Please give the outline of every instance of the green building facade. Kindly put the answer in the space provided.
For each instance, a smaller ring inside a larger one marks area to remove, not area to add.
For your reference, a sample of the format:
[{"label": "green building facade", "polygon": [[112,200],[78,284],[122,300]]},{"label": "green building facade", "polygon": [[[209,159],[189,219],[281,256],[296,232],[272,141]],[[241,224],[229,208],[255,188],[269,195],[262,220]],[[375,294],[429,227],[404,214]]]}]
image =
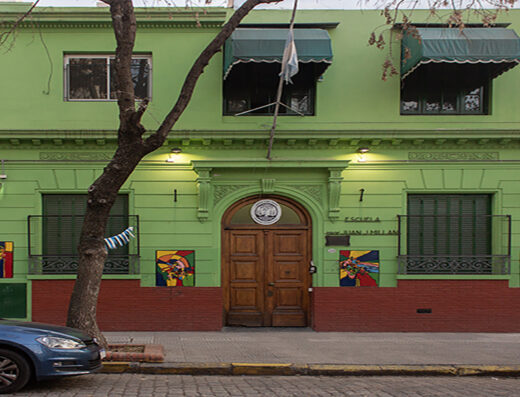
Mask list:
[{"label": "green building facade", "polygon": [[[381,80],[382,66],[388,53],[367,45],[370,34],[382,21],[378,11],[332,10],[303,10],[296,15],[297,50],[308,55],[283,98],[287,106],[278,120],[270,161],[267,157],[272,106],[251,113],[247,110],[272,102],[280,55],[268,53],[280,47],[280,29],[287,28],[290,12],[262,10],[251,12],[223,51],[213,58],[197,84],[193,98],[162,149],[146,157],[122,188],[106,237],[134,228],[129,244],[110,251],[97,312],[102,330],[217,330],[226,325],[267,326],[309,326],[318,331],[467,331],[518,332],[520,301],[519,231],[520,207],[520,98],[520,68],[514,67],[520,59],[520,13],[514,10],[501,17],[500,25],[485,31],[469,30],[461,54],[450,53],[451,40],[443,26],[421,25],[420,56],[407,60],[404,44],[393,35],[391,58],[410,74]],[[63,323],[76,267],[74,248],[81,223],[84,195],[115,151],[119,113],[112,94],[110,62],[116,48],[107,8],[38,8],[17,32],[13,46],[1,56],[0,149],[2,163],[0,195],[0,238],[4,243],[4,273],[0,281],[0,317]],[[211,8],[207,10],[137,9],[138,29],[135,50],[136,94],[152,98],[142,123],[152,132],[171,108],[192,62],[231,14],[229,9]],[[1,6],[0,19],[11,20],[27,8],[27,4]],[[497,49],[485,54],[471,48],[479,39]],[[442,48],[438,54],[427,53],[427,37]]]}]

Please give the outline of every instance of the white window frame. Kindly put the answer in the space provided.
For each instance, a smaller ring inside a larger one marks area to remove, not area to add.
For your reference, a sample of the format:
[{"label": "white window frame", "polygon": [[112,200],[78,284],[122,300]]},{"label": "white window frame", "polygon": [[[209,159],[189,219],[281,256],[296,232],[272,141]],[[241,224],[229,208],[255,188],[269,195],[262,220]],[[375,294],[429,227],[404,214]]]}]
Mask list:
[{"label": "white window frame", "polygon": [[[104,55],[98,54],[95,55],[91,54],[66,54],[64,57],[64,63],[63,67],[64,73],[63,95],[64,101],[71,102],[115,102],[118,100],[110,98],[110,64],[115,58],[115,54],[108,54]],[[107,62],[107,99],[100,98],[92,99],[72,99],[69,95],[69,81],[70,77],[69,72],[69,65],[70,59],[78,59],[76,58],[85,59],[105,59]],[[149,68],[148,87],[148,99],[152,100],[152,55],[133,55],[131,59],[147,59]],[[136,101],[140,101],[142,99],[136,99]]]}]

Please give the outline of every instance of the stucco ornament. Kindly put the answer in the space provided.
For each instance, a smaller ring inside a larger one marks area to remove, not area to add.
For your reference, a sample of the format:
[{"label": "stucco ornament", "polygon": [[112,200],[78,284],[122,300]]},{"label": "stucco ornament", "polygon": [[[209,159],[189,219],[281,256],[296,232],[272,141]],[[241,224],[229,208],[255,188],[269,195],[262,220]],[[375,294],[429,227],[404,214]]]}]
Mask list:
[{"label": "stucco ornament", "polygon": [[252,218],[257,224],[266,225],[271,225],[279,221],[282,212],[279,204],[273,200],[265,199],[256,202],[252,207],[250,213]]}]

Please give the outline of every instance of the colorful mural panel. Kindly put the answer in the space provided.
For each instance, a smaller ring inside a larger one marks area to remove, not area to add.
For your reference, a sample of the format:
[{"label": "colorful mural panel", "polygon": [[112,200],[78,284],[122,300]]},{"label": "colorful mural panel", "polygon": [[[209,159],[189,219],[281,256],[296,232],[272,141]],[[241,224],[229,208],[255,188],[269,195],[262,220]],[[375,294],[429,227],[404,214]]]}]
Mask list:
[{"label": "colorful mural panel", "polygon": [[340,286],[363,287],[377,287],[379,279],[379,251],[371,250],[366,251],[340,250],[340,258],[339,262],[340,266]]},{"label": "colorful mural panel", "polygon": [[163,251],[156,251],[156,286],[195,286],[195,255],[193,250],[165,250]]},{"label": "colorful mural panel", "polygon": [[0,242],[0,278],[13,278],[13,242]]}]

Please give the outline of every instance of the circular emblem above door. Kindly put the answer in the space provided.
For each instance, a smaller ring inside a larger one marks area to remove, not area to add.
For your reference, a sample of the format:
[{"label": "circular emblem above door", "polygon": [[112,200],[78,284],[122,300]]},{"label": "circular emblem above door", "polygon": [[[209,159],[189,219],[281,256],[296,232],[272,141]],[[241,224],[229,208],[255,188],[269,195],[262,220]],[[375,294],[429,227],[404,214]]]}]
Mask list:
[{"label": "circular emblem above door", "polygon": [[265,199],[257,201],[252,207],[250,213],[252,218],[257,224],[266,225],[271,225],[275,223],[280,219],[281,215],[281,208],[279,204],[273,200]]}]

